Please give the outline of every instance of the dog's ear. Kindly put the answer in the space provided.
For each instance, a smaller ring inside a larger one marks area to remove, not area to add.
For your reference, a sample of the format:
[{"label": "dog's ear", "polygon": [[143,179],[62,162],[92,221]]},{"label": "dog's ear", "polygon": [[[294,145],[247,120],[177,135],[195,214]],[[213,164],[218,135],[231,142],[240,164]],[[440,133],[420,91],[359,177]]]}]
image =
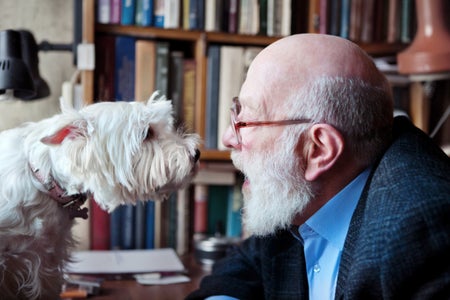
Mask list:
[{"label": "dog's ear", "polygon": [[75,126],[76,125],[69,124],[60,129],[53,134],[42,138],[41,142],[48,145],[58,145],[62,143],[66,138],[70,138],[72,139],[79,135],[80,135],[80,131],[79,127]]}]

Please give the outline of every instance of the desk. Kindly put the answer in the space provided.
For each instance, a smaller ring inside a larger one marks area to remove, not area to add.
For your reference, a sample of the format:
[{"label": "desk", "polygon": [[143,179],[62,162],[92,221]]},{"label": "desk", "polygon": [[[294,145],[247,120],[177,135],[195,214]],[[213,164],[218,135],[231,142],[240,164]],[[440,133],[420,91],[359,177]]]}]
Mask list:
[{"label": "desk", "polygon": [[188,275],[192,281],[186,283],[163,285],[142,285],[133,280],[108,280],[103,282],[100,294],[94,297],[89,297],[89,299],[102,300],[136,300],[151,299],[160,300],[173,300],[184,299],[187,295],[198,287],[202,278],[209,273],[198,264],[192,255],[181,256],[181,260],[188,271]]}]

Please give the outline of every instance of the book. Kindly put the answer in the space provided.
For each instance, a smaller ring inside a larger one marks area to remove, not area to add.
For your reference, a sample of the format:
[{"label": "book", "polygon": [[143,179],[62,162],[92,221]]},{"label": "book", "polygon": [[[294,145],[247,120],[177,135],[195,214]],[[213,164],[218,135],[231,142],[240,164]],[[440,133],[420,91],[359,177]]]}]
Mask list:
[{"label": "book", "polygon": [[206,149],[216,149],[218,142],[218,111],[220,68],[220,46],[218,45],[212,44],[208,46],[207,63],[206,95],[205,122],[205,138],[204,145]]},{"label": "book", "polygon": [[243,59],[242,71],[243,77],[243,81],[246,76],[248,70],[250,66],[250,65],[254,59],[263,49],[262,47],[253,46],[249,46],[249,47],[244,48]]},{"label": "book", "polygon": [[330,12],[330,8],[329,5],[331,6],[333,1],[321,0],[319,2],[319,32],[323,34],[325,34],[329,33],[329,29],[330,25],[329,26],[330,20],[329,16]]},{"label": "book", "polygon": [[142,0],[143,2],[142,22],[141,25],[146,26],[153,26],[154,22],[154,0]]},{"label": "book", "polygon": [[400,37],[401,15],[401,0],[388,0],[388,4],[387,33],[387,42],[390,43],[394,43],[399,41]]},{"label": "book", "polygon": [[241,178],[238,183],[230,187],[230,191],[228,197],[227,208],[227,212],[226,231],[225,233],[227,237],[242,237],[242,215],[243,199],[242,190],[241,192],[243,180]]},{"label": "book", "polygon": [[114,209],[110,214],[110,249],[113,250],[121,249],[122,248],[121,239],[121,230],[122,214],[123,206],[119,206]]},{"label": "book", "polygon": [[156,43],[156,49],[155,72],[155,89],[159,91],[161,95],[168,96],[168,92],[169,70],[169,54],[170,56],[169,44],[168,42],[158,41]]},{"label": "book", "polygon": [[204,4],[205,6],[204,0],[190,0],[189,3],[189,29],[192,30],[202,30],[204,27]]},{"label": "book", "polygon": [[177,127],[184,122],[183,105],[183,96],[184,62],[184,55],[182,51],[171,51],[169,54],[169,69],[168,94],[167,96],[172,102],[175,120],[175,126]]},{"label": "book", "polygon": [[101,24],[109,24],[110,22],[110,18],[111,14],[110,11],[111,7],[110,4],[110,0],[98,0],[97,3],[97,22]]},{"label": "book", "polygon": [[349,35],[349,39],[353,40],[354,41],[359,41],[361,36],[362,22],[362,10],[363,0],[355,0],[351,0],[350,9],[350,18]]},{"label": "book", "polygon": [[205,4],[205,31],[218,31],[218,28],[215,27],[217,18],[216,11],[216,7],[219,3],[216,1],[206,1]]},{"label": "book", "polygon": [[320,1],[322,0],[309,0],[308,19],[308,32],[311,33],[320,33],[320,6],[321,8]]},{"label": "book", "polygon": [[402,0],[401,5],[401,22],[400,37],[400,41],[403,43],[409,43],[412,41],[413,37],[413,29],[415,22],[415,15],[416,17],[414,1],[412,0]]},{"label": "book", "polygon": [[[239,12],[238,25],[238,33],[241,34],[256,35],[259,31],[259,6],[257,0],[240,0],[240,7],[238,11]],[[290,27],[290,22],[289,25]]]},{"label": "book", "polygon": [[[182,13],[181,28],[185,30],[189,30],[190,29],[189,25],[190,27],[189,21],[190,23],[189,17],[190,19],[190,4],[191,0],[182,0]],[[210,2],[216,2],[214,1],[207,1]]]},{"label": "book", "polygon": [[350,5],[351,0],[342,0],[341,11],[341,15],[340,32],[340,36],[343,38],[349,38],[350,26],[350,19],[351,3]]},{"label": "book", "polygon": [[147,249],[151,249],[155,248],[155,202],[151,200],[148,200],[145,207],[145,248]]},{"label": "book", "polygon": [[260,0],[259,3],[259,29],[258,34],[263,36],[267,35],[267,25],[268,11],[267,13],[268,5],[268,0]]},{"label": "book", "polygon": [[164,28],[180,28],[180,24],[181,4],[179,0],[165,0],[164,9]]},{"label": "book", "polygon": [[154,0],[154,26],[160,28],[164,28],[164,27],[165,19],[164,21],[165,13],[164,15],[165,9],[165,0]]},{"label": "book", "polygon": [[136,9],[135,24],[139,26],[152,26],[153,24],[153,18],[154,0],[136,0]]},{"label": "book", "polygon": [[155,77],[156,65],[155,61],[156,53],[156,42],[152,40],[137,40],[135,46],[135,52],[136,50],[135,59],[135,101],[147,101],[155,90]]},{"label": "book", "polygon": [[196,69],[197,67],[195,59],[184,59],[183,64],[183,69],[182,110],[183,121],[184,127],[187,132],[195,132],[195,112],[196,90]]},{"label": "book", "polygon": [[183,255],[189,253],[189,243],[191,234],[189,216],[190,218],[189,188],[183,188],[177,191],[176,208],[176,218],[177,222],[176,231],[176,251],[178,255]]},{"label": "book", "polygon": [[285,0],[281,2],[281,6],[280,13],[278,14],[280,19],[279,22],[279,35],[283,36],[287,36],[291,34],[291,17],[292,19],[291,2],[293,0]]},{"label": "book", "polygon": [[236,33],[238,32],[239,14],[239,4],[240,0],[229,0],[228,17],[228,28],[227,32],[232,33]]},{"label": "book", "polygon": [[229,195],[230,191],[232,187],[227,185],[207,185],[208,192],[207,203],[207,212],[208,216],[207,221],[208,226],[207,231],[208,235],[220,236],[224,236],[227,224],[227,207]]},{"label": "book", "polygon": [[[97,101],[110,101],[114,100],[115,96],[114,94],[115,90],[114,86],[115,62],[115,36],[111,35],[98,35],[96,38],[96,45],[95,49],[96,63],[96,67],[94,71],[94,78],[96,83],[94,90],[94,99]],[[108,49],[108,51],[104,51],[103,49]]]},{"label": "book", "polygon": [[[119,24],[121,19],[121,1],[123,0],[109,0],[111,1],[110,14],[110,23],[113,24]],[[104,48],[107,49],[109,48]]]},{"label": "book", "polygon": [[202,184],[198,183],[200,184],[195,184],[194,189],[194,222],[193,229],[194,235],[206,235],[208,227],[208,187],[206,184]]},{"label": "book", "polygon": [[361,33],[360,40],[365,43],[368,43],[373,42],[374,38],[374,34],[375,14],[375,0],[365,0],[362,4],[362,12]]},{"label": "book", "polygon": [[239,94],[240,88],[243,81],[243,68],[236,68],[236,66],[243,66],[243,59],[244,47],[238,46],[222,46],[220,49],[220,64],[219,91],[218,114],[218,125],[217,136],[218,138],[217,149],[224,150],[227,148],[221,143],[221,138],[225,132],[230,123],[230,108],[232,104],[232,99]]},{"label": "book", "polygon": [[115,48],[115,73],[114,86],[115,90],[114,94],[117,101],[130,101],[134,100],[135,78],[135,38],[126,36],[117,36],[115,39],[116,43]]},{"label": "book", "polygon": [[122,0],[121,5],[121,13],[120,24],[123,25],[134,25],[135,20],[136,0]]},{"label": "book", "polygon": [[134,230],[135,226],[135,205],[127,204],[122,206],[121,220],[120,245],[120,249],[126,249],[130,250],[135,248]]},{"label": "book", "polygon": [[146,211],[146,207],[148,203],[143,201],[137,201],[137,202],[134,208],[135,212],[134,235],[134,249],[145,249],[146,247],[146,218],[147,216]]},{"label": "book", "polygon": [[341,20],[341,7],[342,3],[341,0],[336,0],[328,2],[329,6],[328,14],[329,20],[328,25],[329,23],[328,32],[329,34],[339,36],[340,32]]},{"label": "book", "polygon": [[307,32],[308,28],[309,1],[291,1],[291,7],[292,5],[291,14],[292,14],[291,21],[291,33],[293,34]]},{"label": "book", "polygon": [[104,210],[92,199],[90,202],[90,250],[109,250],[111,245],[110,236],[110,216],[108,212]]}]

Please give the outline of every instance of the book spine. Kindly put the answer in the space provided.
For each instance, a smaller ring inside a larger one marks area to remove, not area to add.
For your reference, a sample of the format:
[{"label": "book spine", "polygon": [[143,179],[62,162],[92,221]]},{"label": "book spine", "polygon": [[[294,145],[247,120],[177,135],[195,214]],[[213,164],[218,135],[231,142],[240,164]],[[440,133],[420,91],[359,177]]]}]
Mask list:
[{"label": "book spine", "polygon": [[[96,39],[95,55],[96,57],[96,67],[94,71],[94,76],[96,84],[94,90],[94,96],[97,101],[110,101],[114,100],[115,96],[114,80],[115,70],[115,37],[111,35],[99,35]],[[108,51],[104,51],[103,49],[109,49]]]},{"label": "book spine", "polygon": [[227,224],[227,207],[230,190],[231,187],[226,185],[208,185],[208,198],[207,202],[208,204],[207,212],[208,216],[208,226],[207,233],[210,235],[220,236],[224,236]]},{"label": "book spine", "polygon": [[135,80],[135,40],[133,37],[121,36],[116,36],[115,59],[115,81],[114,85],[115,89],[115,99],[119,101],[130,101],[134,100]]},{"label": "book spine", "polygon": [[90,204],[91,212],[90,220],[91,240],[91,250],[109,250],[111,245],[110,230],[110,217],[109,213],[100,208],[100,207],[96,202],[92,200]]},{"label": "book spine", "polygon": [[164,28],[164,24],[165,22],[164,18],[165,14],[164,16],[165,7],[164,9],[165,4],[165,0],[154,0],[154,26],[160,28]]},{"label": "book spine", "polygon": [[110,22],[110,18],[111,14],[110,12],[111,8],[110,4],[110,0],[98,0],[97,5],[97,22],[103,24],[109,24]]},{"label": "book spine", "polygon": [[196,184],[194,188],[194,234],[198,234],[202,235],[207,233],[208,223],[208,189],[207,185],[200,184]]},{"label": "book spine", "polygon": [[184,59],[184,55],[182,51],[170,51],[169,68],[169,75],[170,79],[168,83],[169,85],[168,91],[169,91],[168,97],[172,100],[173,110],[175,119],[175,123],[177,127],[184,122],[183,115],[183,93]]},{"label": "book spine", "polygon": [[349,38],[350,14],[350,9],[351,11],[350,4],[350,0],[342,0],[341,13],[341,15],[340,36],[343,38]]},{"label": "book spine", "polygon": [[122,214],[122,210],[123,208],[124,207],[120,206],[116,208],[110,213],[110,249],[112,250],[116,249],[120,249],[122,248],[121,241],[121,234]]},{"label": "book spine", "polygon": [[150,200],[146,203],[145,212],[146,217],[145,220],[145,248],[147,249],[151,249],[155,248],[155,202],[151,200]]},{"label": "book spine", "polygon": [[228,26],[228,32],[231,33],[237,33],[238,28],[238,24],[239,20],[238,21],[239,11],[239,0],[230,0],[229,5]]},{"label": "book spine", "polygon": [[134,25],[135,17],[136,4],[136,0],[122,0],[121,13],[121,17],[120,21],[121,25]]},{"label": "book spine", "polygon": [[241,183],[230,187],[230,191],[228,199],[227,208],[226,236],[231,237],[242,237],[242,220],[241,215],[242,215],[241,211],[243,206],[243,198],[241,190],[242,185],[242,181],[239,182]]},{"label": "book spine", "polygon": [[207,83],[206,105],[205,122],[205,149],[216,149],[218,142],[217,134],[218,130],[217,125],[218,127],[218,112],[219,90],[220,59],[220,45],[210,45],[208,49]]},{"label": "book spine", "polygon": [[160,91],[161,94],[166,96],[168,95],[169,65],[169,43],[157,41],[156,46],[156,58],[155,81],[155,86],[156,90]]},{"label": "book spine", "polygon": [[183,98],[182,102],[183,118],[184,126],[188,132],[195,132],[195,102],[196,92],[195,88],[196,76],[196,61],[193,59],[184,59],[183,64]]},{"label": "book spine", "polygon": [[135,52],[136,50],[135,59],[135,97],[136,101],[147,101],[155,89],[155,73],[156,69],[155,60],[156,48],[155,41],[149,40],[137,40],[135,44]]},{"label": "book spine", "polygon": [[179,255],[183,255],[188,253],[189,251],[190,230],[189,225],[190,224],[189,219],[190,214],[189,211],[189,188],[184,188],[177,191],[177,204],[176,211],[177,215],[176,217],[177,221],[176,236],[176,250]]},{"label": "book spine", "polygon": [[121,19],[121,1],[123,0],[111,0],[110,17],[110,23],[113,24],[119,24]]},{"label": "book spine", "polygon": [[181,11],[180,2],[179,0],[167,0],[165,1],[164,10],[164,28],[168,29],[169,28],[179,28],[180,26],[180,15]]},{"label": "book spine", "polygon": [[135,209],[134,205],[130,205],[128,204],[123,206],[123,209],[121,217],[122,217],[121,221],[122,225],[121,232],[121,243],[122,249],[134,249],[135,245],[134,235],[135,217]]},{"label": "book spine", "polygon": [[142,20],[142,26],[153,26],[154,22],[154,0],[141,0],[143,1]]},{"label": "book spine", "polygon": [[267,35],[267,10],[268,0],[260,0],[259,3],[260,6],[259,11],[259,21],[260,19],[259,26],[259,30],[258,34],[263,36]]},{"label": "book spine", "polygon": [[135,249],[145,249],[146,247],[145,243],[146,235],[145,233],[146,229],[146,225],[145,221],[146,217],[146,210],[147,202],[139,201],[138,201],[135,206],[135,218],[134,239],[134,243]]},{"label": "book spine", "polygon": [[[220,73],[218,113],[218,131],[217,136],[218,138],[217,149],[224,150],[227,148],[221,143],[221,138],[223,135],[230,122],[229,115],[229,110],[232,104],[232,98],[238,95],[241,86],[243,82],[243,59],[244,47],[238,46],[222,46],[220,54]],[[236,66],[241,66],[241,68],[236,68]]]}]

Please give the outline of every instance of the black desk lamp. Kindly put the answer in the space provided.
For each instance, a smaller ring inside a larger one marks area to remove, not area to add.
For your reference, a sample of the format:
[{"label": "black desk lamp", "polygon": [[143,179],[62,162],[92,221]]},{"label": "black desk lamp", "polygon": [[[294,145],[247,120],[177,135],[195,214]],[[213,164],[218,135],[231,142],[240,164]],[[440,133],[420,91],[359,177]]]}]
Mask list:
[{"label": "black desk lamp", "polygon": [[13,93],[15,98],[32,97],[36,94],[34,90],[34,84],[31,77],[31,73],[22,57],[22,47],[20,33],[12,30],[0,31],[0,94],[8,93]]},{"label": "black desk lamp", "polygon": [[23,30],[5,30],[0,32],[0,94],[11,93],[15,98],[19,98],[23,100],[32,100],[45,97],[51,93],[48,85],[40,76],[38,66],[38,54],[39,48],[33,36],[29,31]]}]

